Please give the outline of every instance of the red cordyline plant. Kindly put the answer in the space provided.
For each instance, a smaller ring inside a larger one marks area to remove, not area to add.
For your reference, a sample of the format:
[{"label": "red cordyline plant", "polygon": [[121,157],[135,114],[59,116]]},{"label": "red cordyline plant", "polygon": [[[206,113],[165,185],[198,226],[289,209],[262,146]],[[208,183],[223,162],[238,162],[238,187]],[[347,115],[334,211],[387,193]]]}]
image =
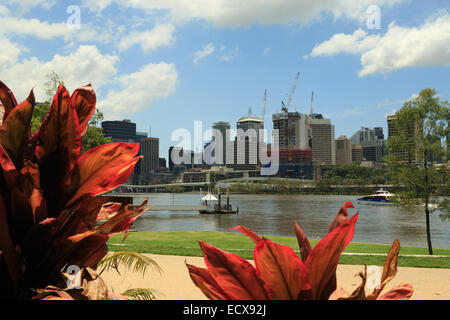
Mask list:
[{"label": "red cordyline plant", "polygon": [[348,213],[347,208],[354,208],[348,200],[342,207],[336,217],[330,225],[329,233],[312,248],[306,236],[295,221],[294,226],[300,249],[301,257],[296,254],[293,249],[287,246],[274,243],[268,239],[262,238],[247,228],[240,226],[230,229],[240,231],[251,238],[256,245],[253,256],[255,267],[246,260],[237,255],[223,251],[211,246],[204,242],[199,242],[204,255],[206,269],[186,264],[191,278],[196,286],[210,299],[219,300],[260,300],[273,299],[278,300],[333,299],[407,299],[412,295],[413,289],[410,284],[402,283],[380,296],[385,286],[395,275],[397,271],[397,259],[400,246],[397,239],[394,243],[385,261],[380,285],[370,295],[366,295],[364,290],[366,279],[366,272],[358,274],[363,280],[361,285],[350,295],[341,288],[337,288],[336,271],[340,255],[353,237],[355,224],[358,218],[359,212],[347,220]]},{"label": "red cordyline plant", "polygon": [[[111,299],[120,297],[108,291],[106,285],[95,272],[96,265],[108,252],[106,242],[112,234],[126,232],[136,218],[144,212],[147,201],[134,210],[132,206],[110,205],[103,207],[105,201],[99,195],[115,189],[126,181],[140,157],[136,157],[139,147],[138,143],[113,143],[100,146],[81,154],[81,138],[95,109],[96,97],[91,85],[79,88],[70,96],[64,87],[60,86],[53,99],[50,109],[39,130],[32,134],[30,125],[35,101],[33,90],[24,102],[17,104],[15,97],[6,85],[0,82],[0,107],[4,112],[0,135],[0,298],[15,299],[43,298],[48,299]],[[81,287],[67,289],[67,275],[62,272],[72,265],[81,268]],[[109,219],[100,226],[96,226],[98,213],[107,215]]]}]

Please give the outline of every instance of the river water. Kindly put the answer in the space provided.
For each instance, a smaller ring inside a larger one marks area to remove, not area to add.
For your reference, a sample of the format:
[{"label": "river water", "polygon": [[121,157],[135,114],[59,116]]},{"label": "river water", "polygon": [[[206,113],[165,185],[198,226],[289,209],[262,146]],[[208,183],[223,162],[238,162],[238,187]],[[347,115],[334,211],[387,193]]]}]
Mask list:
[{"label": "river water", "polygon": [[[427,247],[426,237],[425,216],[422,210],[411,212],[396,206],[387,206],[364,204],[358,204],[356,200],[360,196],[316,195],[249,195],[233,194],[230,201],[233,207],[239,206],[239,215],[201,215],[196,211],[151,211],[145,214],[135,221],[134,225],[137,231],[226,231],[230,228],[240,225],[248,227],[259,235],[274,235],[295,237],[293,223],[295,219],[309,238],[319,239],[326,235],[329,224],[345,201],[351,200],[359,212],[359,218],[355,228],[354,242],[392,244],[395,238],[399,238],[400,244]],[[150,205],[200,205],[201,194],[187,193],[178,194],[162,193],[151,193],[146,195],[134,195],[134,204],[139,204],[148,196]],[[431,231],[433,247],[440,248],[450,248],[450,221],[442,222],[436,212],[430,216],[431,220]],[[356,209],[349,209],[350,216],[356,213]]]}]

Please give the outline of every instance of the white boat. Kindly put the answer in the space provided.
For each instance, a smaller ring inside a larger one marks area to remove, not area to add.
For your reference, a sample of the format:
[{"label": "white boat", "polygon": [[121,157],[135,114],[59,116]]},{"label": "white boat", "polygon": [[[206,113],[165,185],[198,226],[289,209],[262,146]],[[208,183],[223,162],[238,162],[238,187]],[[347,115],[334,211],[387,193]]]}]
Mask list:
[{"label": "white boat", "polygon": [[356,200],[360,203],[381,204],[393,204],[392,200],[391,202],[391,197],[395,195],[383,189],[379,189],[375,194],[368,195],[358,199]]}]

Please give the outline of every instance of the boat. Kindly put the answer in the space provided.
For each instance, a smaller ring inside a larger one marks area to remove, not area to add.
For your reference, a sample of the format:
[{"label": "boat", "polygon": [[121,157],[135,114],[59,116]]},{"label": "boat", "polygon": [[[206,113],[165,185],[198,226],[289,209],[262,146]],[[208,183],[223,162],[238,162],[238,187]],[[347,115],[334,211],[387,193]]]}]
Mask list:
[{"label": "boat", "polygon": [[[203,203],[206,207],[203,209],[199,210],[199,214],[239,214],[239,208],[233,209],[230,204],[229,193],[229,184],[225,185],[219,184],[221,185],[217,185],[218,189],[218,197],[214,196],[212,193],[208,192],[202,199]],[[220,189],[225,187],[227,191],[227,199],[226,204],[221,204],[221,194]]]},{"label": "boat", "polygon": [[391,202],[391,197],[395,194],[392,194],[389,192],[383,189],[379,189],[375,194],[368,195],[358,199],[356,200],[360,203],[381,204],[393,204],[392,200]]}]

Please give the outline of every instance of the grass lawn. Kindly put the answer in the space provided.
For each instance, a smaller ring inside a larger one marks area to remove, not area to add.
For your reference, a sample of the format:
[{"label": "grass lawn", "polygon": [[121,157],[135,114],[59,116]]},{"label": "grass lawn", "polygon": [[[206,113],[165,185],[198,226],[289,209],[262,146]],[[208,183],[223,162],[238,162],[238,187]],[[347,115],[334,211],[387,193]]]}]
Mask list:
[{"label": "grass lawn", "polygon": [[[223,250],[237,254],[246,259],[252,259],[254,244],[250,238],[238,232],[218,232],[196,231],[157,231],[153,232],[130,232],[125,242],[122,242],[123,235],[119,234],[112,237],[108,242],[109,251],[133,251],[156,254],[190,256],[202,256],[198,241],[203,241]],[[398,266],[409,267],[438,268],[450,268],[450,249],[433,249],[435,255],[443,255],[448,257],[406,257],[401,255],[428,255],[427,248],[417,247],[401,246],[400,255],[398,261]],[[340,264],[367,265],[383,265],[386,256],[356,255],[342,255],[340,259]],[[357,243],[350,243],[344,252],[348,253],[388,254],[390,245]],[[273,236],[267,236],[265,237],[277,243],[289,246],[299,253],[297,238]],[[319,240],[310,240],[313,247]]]}]

